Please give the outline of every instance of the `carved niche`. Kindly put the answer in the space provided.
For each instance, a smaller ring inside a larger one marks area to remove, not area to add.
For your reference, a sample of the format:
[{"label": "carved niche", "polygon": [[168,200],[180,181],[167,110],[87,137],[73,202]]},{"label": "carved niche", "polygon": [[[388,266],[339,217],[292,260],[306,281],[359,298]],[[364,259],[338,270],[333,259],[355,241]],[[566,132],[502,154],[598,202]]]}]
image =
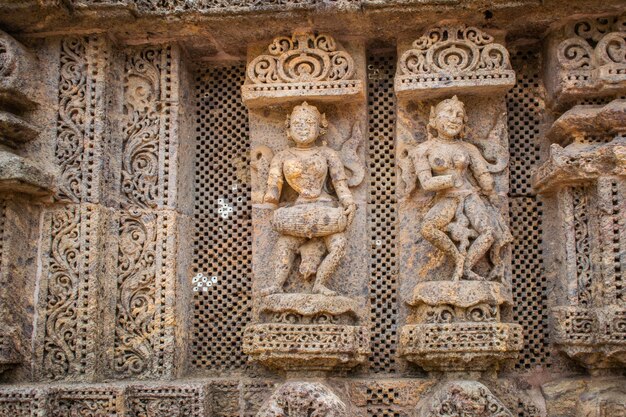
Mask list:
[{"label": "carved niche", "polygon": [[[349,44],[344,51],[329,35],[318,35],[310,31],[296,31],[292,38],[276,38],[270,49],[275,54],[258,56],[248,64],[248,78],[256,83],[262,81],[270,85],[294,87],[281,89],[269,101],[279,105],[258,111],[255,102],[248,100],[252,144],[251,163],[254,239],[253,247],[254,293],[254,324],[245,328],[244,350],[253,360],[270,367],[290,372],[344,370],[363,362],[369,351],[367,328],[366,301],[362,290],[367,284],[367,265],[362,262],[365,223],[363,142],[364,108],[362,101],[354,101],[362,92],[364,65],[362,45]],[[351,80],[359,86],[356,97],[352,88],[345,89],[339,80]],[[250,90],[250,85],[243,85],[244,97]],[[315,102],[302,101],[303,97],[310,98]],[[267,68],[261,77],[261,68]]]},{"label": "carved niche", "polygon": [[[511,285],[506,266],[508,245],[511,239],[507,221],[502,213],[503,205],[493,177],[507,168],[508,157],[502,152],[499,159],[489,162],[478,146],[469,141],[468,120],[465,104],[455,96],[431,107],[427,129],[427,139],[421,143],[404,147],[401,164],[405,196],[402,205],[407,211],[420,209],[418,233],[422,240],[421,246],[411,247],[413,242],[402,242],[407,251],[416,251],[415,257],[433,254],[417,273],[422,279],[418,279],[407,302],[410,310],[406,325],[401,332],[401,354],[428,370],[483,370],[510,356],[521,347],[521,330],[518,325],[502,323],[502,311],[510,308],[512,301]],[[490,133],[487,143],[500,141],[496,127]],[[410,217],[402,221],[411,221]]]},{"label": "carved niche", "polygon": [[494,37],[477,28],[460,25],[436,27],[430,29],[422,36],[413,42],[410,48],[403,52],[400,57],[395,82],[395,92],[400,97],[418,97],[422,99],[457,94],[485,94],[504,93],[515,84],[515,73],[511,68],[508,52],[504,46],[494,41]]},{"label": "carved niche", "polygon": [[245,84],[242,88],[242,98],[247,107],[257,107],[266,105],[305,100],[342,101],[356,101],[364,99],[364,82],[357,78],[354,58],[337,43],[334,38],[326,34],[316,34],[307,29],[298,29],[289,37],[278,37],[273,40],[266,52],[255,57],[247,66],[247,76]]},{"label": "carved niche", "polygon": [[608,94],[616,94],[626,91],[626,15],[612,16],[593,17],[568,23],[553,31],[547,40],[547,62],[545,66],[545,77],[547,90],[553,100],[559,103],[569,102],[575,99]]},{"label": "carved niche", "polygon": [[553,216],[562,230],[559,253],[564,259],[556,273],[559,277],[559,284],[555,293],[556,307],[552,309],[554,324],[554,341],[563,352],[592,371],[623,366],[626,361],[626,292],[624,284],[624,265],[626,261],[625,223],[623,214],[626,207],[626,100],[615,100],[606,105],[577,105],[556,120],[546,136],[552,143],[548,160],[534,173],[533,184],[536,191],[555,203],[556,210]]},{"label": "carved niche", "polygon": [[[510,65],[508,51],[491,36],[479,29],[462,25],[431,28],[408,48],[405,41],[399,40],[399,59],[394,86],[399,97],[396,137],[400,230],[398,238],[401,258],[400,283],[406,307],[400,312],[404,323],[400,335],[400,355],[428,371],[481,371],[496,368],[502,360],[514,356],[522,346],[521,326],[507,323],[513,305],[509,262],[511,237],[506,216],[509,160],[504,93],[515,83],[515,74]],[[460,98],[450,93],[464,94]]]}]

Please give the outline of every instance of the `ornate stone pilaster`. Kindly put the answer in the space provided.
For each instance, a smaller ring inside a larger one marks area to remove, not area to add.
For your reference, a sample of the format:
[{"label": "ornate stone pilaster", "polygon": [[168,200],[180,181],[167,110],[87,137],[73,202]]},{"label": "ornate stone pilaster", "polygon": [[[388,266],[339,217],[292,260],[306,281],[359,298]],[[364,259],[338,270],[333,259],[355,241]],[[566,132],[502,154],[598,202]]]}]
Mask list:
[{"label": "ornate stone pilaster", "polygon": [[121,108],[119,123],[121,162],[119,169],[119,205],[112,219],[112,233],[109,244],[112,251],[107,266],[109,273],[106,290],[112,298],[105,314],[107,318],[105,329],[107,374],[115,378],[131,378],[170,377],[175,375],[184,356],[184,349],[176,349],[184,336],[185,322],[181,319],[186,303],[186,290],[191,284],[186,276],[185,257],[180,254],[185,249],[184,236],[188,235],[189,190],[192,185],[181,167],[192,169],[191,162],[187,160],[187,123],[181,84],[188,80],[178,47],[174,45],[149,45],[126,49],[123,58],[123,77]]},{"label": "ornate stone pilaster", "polygon": [[626,123],[626,101],[615,100],[604,106],[586,105],[575,106],[556,120],[547,136],[553,142],[548,160],[538,169],[533,178],[533,186],[539,192],[556,201],[558,211],[552,214],[562,230],[559,253],[563,258],[562,267],[555,271],[559,279],[555,292],[553,313],[554,341],[561,351],[593,372],[622,367],[626,360],[626,311],[624,283],[624,266],[626,262],[626,226],[623,220],[626,203],[626,172],[624,162]]},{"label": "ornate stone pilaster", "polygon": [[110,45],[102,34],[59,38],[55,48],[58,59],[57,110],[55,117],[56,131],[54,137],[54,161],[58,176],[54,199],[56,204],[44,210],[41,227],[41,267],[36,352],[38,377],[43,379],[74,380],[93,380],[97,370],[98,344],[101,334],[100,310],[104,304],[101,298],[103,282],[104,246],[110,210],[104,206],[105,195],[103,187],[112,153],[107,143],[108,135],[106,124],[107,98],[105,91],[108,81]]},{"label": "ornate stone pilaster", "polygon": [[[400,233],[399,237],[401,254],[400,281],[406,307],[402,313],[403,326],[400,338],[401,356],[429,371],[483,371],[496,369],[502,360],[513,357],[521,347],[521,327],[508,323],[512,301],[509,260],[509,244],[512,239],[508,227],[506,195],[508,188],[508,145],[504,93],[515,81],[507,50],[490,35],[477,28],[460,25],[431,28],[407,48],[408,42],[400,42],[395,87],[399,97],[396,153],[400,169],[399,194]],[[452,93],[465,94],[440,101],[431,100],[438,97],[450,97]]]}]

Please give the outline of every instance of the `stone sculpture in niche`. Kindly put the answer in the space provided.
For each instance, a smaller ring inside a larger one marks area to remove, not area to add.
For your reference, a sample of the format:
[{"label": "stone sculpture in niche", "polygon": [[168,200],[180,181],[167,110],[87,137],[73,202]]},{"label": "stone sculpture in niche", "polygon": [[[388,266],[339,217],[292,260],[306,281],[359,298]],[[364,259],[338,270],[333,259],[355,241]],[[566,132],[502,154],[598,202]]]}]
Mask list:
[{"label": "stone sculpture in niche", "polygon": [[261,408],[256,415],[258,417],[279,417],[283,416],[296,417],[345,417],[348,415],[346,406],[329,388],[322,384],[317,382],[287,382],[276,391]]},{"label": "stone sculpture in niche", "polygon": [[512,239],[508,226],[500,211],[502,203],[495,187],[494,175],[502,172],[508,167],[508,154],[502,150],[500,129],[495,128],[505,123],[499,116],[488,137],[492,149],[483,151],[470,142],[467,127],[468,119],[464,104],[455,96],[432,106],[427,128],[427,140],[415,146],[406,146],[400,162],[407,199],[419,184],[422,196],[431,196],[424,216],[420,219],[419,230],[421,237],[453,262],[450,275],[431,275],[415,285],[412,295],[406,302],[412,308],[400,335],[401,354],[427,370],[461,371],[490,369],[522,347],[521,326],[501,323],[503,311],[512,305],[511,287],[505,273],[506,248]]},{"label": "stone sculpture in niche", "polygon": [[[326,371],[353,367],[364,360],[368,352],[367,327],[357,325],[362,313],[357,300],[337,293],[328,283],[345,255],[348,243],[346,232],[356,214],[356,204],[350,188],[359,185],[364,177],[364,167],[356,152],[363,138],[358,123],[354,125],[350,137],[336,150],[325,144],[315,144],[328,126],[326,118],[316,107],[304,102],[295,107],[286,120],[287,135],[296,144],[274,153],[266,146],[260,146],[252,151],[253,201],[272,210],[271,226],[278,235],[271,254],[272,265],[262,277],[268,283],[258,291],[255,306],[262,322],[248,327],[244,336],[244,349],[252,358],[269,366],[291,371]],[[313,281],[310,292],[305,281]],[[291,289],[286,292],[285,287],[290,285]]]},{"label": "stone sculpture in niche", "polygon": [[[297,253],[301,255],[299,270],[301,277],[306,280],[315,277],[313,292],[329,296],[337,294],[326,286],[327,281],[344,255],[347,243],[344,232],[351,223],[355,212],[356,206],[349,188],[343,162],[336,151],[326,146],[316,146],[315,141],[324,134],[327,123],[325,116],[321,114],[317,108],[304,102],[293,110],[286,123],[288,137],[293,140],[296,146],[285,149],[273,156],[269,167],[267,185],[263,201],[267,203],[276,204],[280,202],[284,180],[299,196],[291,203],[274,211],[272,225],[281,236],[275,246],[273,257],[275,275],[270,286],[261,291],[263,296],[282,292],[282,288],[288,277]],[[328,177],[335,192],[336,198],[325,190]]]},{"label": "stone sculpture in niche", "polygon": [[507,408],[486,386],[479,382],[475,381],[460,380],[447,382],[432,395],[423,399],[418,405],[417,417],[463,417],[467,416],[476,417],[512,417],[513,415]]},{"label": "stone sculpture in niche", "polygon": [[[497,208],[499,204],[491,172],[505,168],[499,164],[490,166],[476,146],[464,140],[467,118],[463,103],[455,97],[442,101],[432,108],[428,128],[428,140],[408,151],[420,184],[425,191],[435,192],[434,200],[423,220],[421,230],[422,236],[435,246],[453,259],[455,266],[452,280],[457,281],[463,278],[471,280],[496,280],[502,277],[504,267],[502,253],[503,248],[512,239],[507,225]],[[488,253],[493,267],[488,276],[482,276],[473,271],[474,265]]]}]

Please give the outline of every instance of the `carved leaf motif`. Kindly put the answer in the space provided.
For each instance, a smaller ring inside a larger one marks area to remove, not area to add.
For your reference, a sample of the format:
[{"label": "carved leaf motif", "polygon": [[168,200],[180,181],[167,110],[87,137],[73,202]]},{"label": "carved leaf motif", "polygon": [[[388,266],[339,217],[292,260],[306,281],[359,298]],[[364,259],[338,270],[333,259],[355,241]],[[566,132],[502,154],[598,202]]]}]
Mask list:
[{"label": "carved leaf motif", "polygon": [[311,33],[296,32],[291,38],[283,37],[276,38],[268,48],[270,55],[261,55],[257,57],[248,65],[247,74],[250,80],[256,84],[287,83],[328,81],[347,80],[353,77],[355,69],[352,57],[344,51],[337,50],[336,42],[332,37],[322,34],[317,36]]},{"label": "carved leaf motif", "polygon": [[52,237],[48,281],[48,289],[45,326],[43,368],[48,378],[57,379],[66,376],[75,365],[77,352],[76,347],[77,299],[79,275],[79,263],[81,258],[79,240],[79,226],[80,218],[79,211],[75,208],[56,211],[53,215],[51,233]]},{"label": "carved leaf motif", "polygon": [[83,39],[76,37],[64,38],[61,43],[60,60],[59,99],[59,106],[57,122],[57,140],[55,154],[61,169],[61,174],[58,197],[62,200],[68,200],[74,202],[80,202],[81,196],[81,184],[82,180],[81,165],[83,154],[87,101],[87,69],[86,46]]},{"label": "carved leaf motif", "polygon": [[117,306],[116,311],[116,333],[114,370],[120,374],[132,376],[144,372],[149,366],[154,354],[152,335],[154,331],[153,322],[155,311],[155,282],[156,278],[155,251],[155,232],[145,219],[138,216],[129,215],[120,220],[120,231]]},{"label": "carved leaf motif", "polygon": [[160,120],[162,109],[160,86],[162,50],[157,47],[147,47],[127,59],[126,67],[127,79],[124,87],[125,95],[124,111],[126,122],[124,129],[124,145],[122,165],[122,190],[128,201],[128,205],[132,205],[143,208],[156,208],[158,193],[157,186],[159,177],[158,164]]},{"label": "carved leaf motif", "polygon": [[572,188],[574,223],[574,231],[576,254],[575,253],[578,285],[578,301],[581,306],[588,306],[591,304],[592,270],[591,251],[589,238],[588,198],[586,189],[581,187]]},{"label": "carved leaf motif", "polygon": [[364,165],[359,157],[357,152],[363,141],[363,136],[360,124],[358,122],[353,125],[351,136],[343,144],[341,148],[340,155],[342,161],[351,174],[348,179],[348,186],[353,187],[358,186],[363,180],[365,173]]}]

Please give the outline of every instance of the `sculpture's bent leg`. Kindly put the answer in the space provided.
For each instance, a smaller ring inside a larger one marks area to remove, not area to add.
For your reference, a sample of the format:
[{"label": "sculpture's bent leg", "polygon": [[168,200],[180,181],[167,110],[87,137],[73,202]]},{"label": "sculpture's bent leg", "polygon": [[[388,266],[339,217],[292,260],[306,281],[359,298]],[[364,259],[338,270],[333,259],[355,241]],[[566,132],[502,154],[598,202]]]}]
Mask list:
[{"label": "sculpture's bent leg", "polygon": [[421,233],[423,237],[436,247],[452,258],[455,264],[455,268],[452,279],[456,281],[460,279],[463,273],[464,257],[459,251],[454,243],[443,230],[449,225],[454,218],[457,204],[457,200],[452,198],[444,198],[436,203],[428,212],[425,216],[421,228]]},{"label": "sculpture's bent leg", "polygon": [[471,280],[484,280],[485,278],[473,272],[473,268],[480,259],[489,251],[493,244],[495,239],[494,234],[494,230],[491,224],[488,210],[478,195],[469,195],[465,201],[465,212],[472,226],[479,234],[468,250],[465,264],[464,275]]},{"label": "sculpture's bent leg", "polygon": [[283,292],[281,291],[288,277],[296,255],[299,249],[300,245],[306,241],[306,238],[300,237],[296,237],[285,235],[281,235],[274,247],[273,254],[274,275],[272,284],[260,292],[262,296]]},{"label": "sculpture's bent leg", "polygon": [[336,269],[339,263],[345,254],[347,244],[347,240],[344,233],[337,233],[332,235],[324,237],[324,239],[328,252],[328,253],[318,268],[316,280],[313,288],[313,292],[329,296],[336,295],[336,292],[325,287],[329,277]]}]

